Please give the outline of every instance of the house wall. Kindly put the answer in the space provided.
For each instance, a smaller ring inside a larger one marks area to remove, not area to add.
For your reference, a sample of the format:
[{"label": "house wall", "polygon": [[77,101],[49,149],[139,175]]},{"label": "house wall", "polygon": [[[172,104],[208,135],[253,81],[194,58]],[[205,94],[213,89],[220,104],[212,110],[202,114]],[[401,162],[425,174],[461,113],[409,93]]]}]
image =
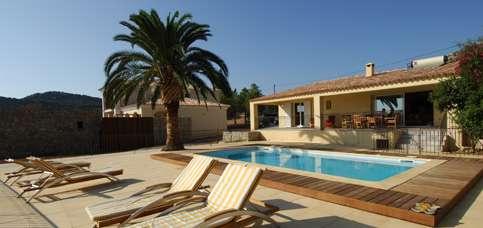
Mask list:
[{"label": "house wall", "polygon": [[[284,130],[276,129],[260,129],[259,131],[267,141],[278,142],[290,142],[311,143],[315,143],[323,145],[337,145],[350,146],[367,149],[373,149],[375,139],[383,138],[383,135],[388,137],[390,147],[393,148],[398,137],[396,132],[392,131],[379,131],[371,129],[327,129],[323,130],[309,129],[288,129]],[[384,134],[380,133],[384,132]]]},{"label": "house wall", "polygon": [[191,118],[191,137],[196,138],[200,138],[221,135],[223,131],[227,129],[227,118],[226,113],[228,108],[224,106],[221,107],[217,106],[181,106],[179,112],[179,117],[184,118]]},{"label": "house wall", "polygon": [[[371,112],[372,108],[372,99],[370,94],[366,93],[361,93],[357,94],[348,94],[333,96],[327,96],[322,98],[322,102],[321,106],[323,118],[322,119],[322,126],[324,126],[325,120],[327,120],[329,116],[335,116],[336,120],[336,127],[340,127],[340,124],[342,120],[342,114],[353,113],[367,113]],[[327,103],[329,100],[331,104],[331,108],[327,110]]]},{"label": "house wall", "polygon": [[[182,133],[183,140],[187,141],[204,138],[217,137],[221,137],[223,131],[227,129],[227,119],[226,114],[228,106],[209,106],[207,107],[203,105],[181,105],[178,112],[180,129]],[[142,117],[154,117],[155,119],[162,118],[163,120],[154,120],[155,128],[155,134],[160,134],[155,137],[160,139],[155,142],[164,142],[165,129],[164,110],[162,106],[157,105],[153,110],[150,105],[143,105],[138,108],[134,105],[129,105],[120,108],[119,110],[124,114],[138,114]]]},{"label": "house wall", "polygon": [[[188,141],[204,138],[222,137],[222,131],[227,129],[227,119],[226,114],[227,110],[227,106],[208,106],[208,107],[201,105],[181,105],[178,112],[179,120],[179,125],[183,140]],[[142,117],[153,117],[156,119],[164,119],[155,121],[157,133],[162,132],[161,135],[157,136],[162,142],[164,137],[165,132],[164,128],[165,124],[164,109],[160,106],[156,106],[154,110],[152,109],[150,105],[143,105],[140,110],[134,109],[124,113],[131,113],[137,111]]]},{"label": "house wall", "polygon": [[[353,94],[347,95],[331,96],[323,97],[323,103],[322,107],[323,109],[323,113],[329,115],[336,113],[371,112],[371,107],[372,107],[370,94],[366,94],[362,93],[363,94]],[[326,109],[326,101],[331,101],[332,105],[331,109]]]},{"label": "house wall", "polygon": [[283,103],[278,105],[279,124],[279,127],[283,128],[284,127],[291,127],[292,125],[292,103],[288,102],[287,103]]}]

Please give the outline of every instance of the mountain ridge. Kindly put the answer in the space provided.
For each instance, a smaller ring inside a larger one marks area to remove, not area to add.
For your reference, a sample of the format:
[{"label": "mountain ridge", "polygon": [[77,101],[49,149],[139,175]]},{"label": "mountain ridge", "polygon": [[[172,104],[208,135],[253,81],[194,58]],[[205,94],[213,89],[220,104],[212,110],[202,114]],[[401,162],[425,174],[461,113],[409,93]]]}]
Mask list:
[{"label": "mountain ridge", "polygon": [[5,108],[25,105],[32,104],[46,104],[50,105],[71,106],[77,107],[90,106],[101,106],[102,102],[100,98],[77,94],[69,93],[58,91],[50,91],[46,92],[40,93],[35,93],[19,99],[15,98],[4,97],[0,96],[0,106]]}]

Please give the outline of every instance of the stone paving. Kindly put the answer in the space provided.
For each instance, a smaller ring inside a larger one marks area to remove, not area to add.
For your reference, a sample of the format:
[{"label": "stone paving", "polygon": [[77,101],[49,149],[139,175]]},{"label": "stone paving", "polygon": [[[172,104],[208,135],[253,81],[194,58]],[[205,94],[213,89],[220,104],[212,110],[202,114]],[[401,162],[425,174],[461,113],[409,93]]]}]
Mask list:
[{"label": "stone paving", "polygon": [[45,217],[33,208],[27,205],[23,199],[17,198],[17,194],[12,189],[0,182],[0,227],[10,228],[21,227],[35,227],[42,228],[55,227]]},{"label": "stone paving", "polygon": [[[49,220],[57,227],[91,227],[92,224],[84,210],[86,206],[103,201],[127,196],[149,185],[157,183],[170,182],[177,176],[182,167],[150,159],[151,154],[160,152],[159,148],[150,148],[119,153],[62,158],[61,161],[91,161],[92,169],[110,167],[124,169],[124,174],[120,176],[122,180],[114,184],[109,184],[104,180],[95,181],[51,189],[43,193],[39,200],[33,200],[31,204],[42,215],[46,217],[43,223],[33,217],[42,219],[42,216],[34,215],[35,210],[22,200],[13,200],[11,193],[1,191],[0,196],[7,204],[2,200],[0,208],[0,227],[4,224],[12,224],[12,218],[19,222],[17,227],[49,227]],[[420,225],[359,210],[260,186],[255,191],[254,197],[260,200],[267,200],[280,207],[281,211],[272,217],[284,227],[425,227]],[[446,217],[440,225],[446,227],[479,227],[483,222],[483,196],[481,192],[483,188],[483,181],[481,180],[467,195]],[[178,153],[187,153],[226,146],[226,144],[199,144],[187,146],[187,150]],[[1,164],[0,174],[15,169],[13,164]],[[211,175],[205,180],[205,184],[213,185],[219,176]]]}]

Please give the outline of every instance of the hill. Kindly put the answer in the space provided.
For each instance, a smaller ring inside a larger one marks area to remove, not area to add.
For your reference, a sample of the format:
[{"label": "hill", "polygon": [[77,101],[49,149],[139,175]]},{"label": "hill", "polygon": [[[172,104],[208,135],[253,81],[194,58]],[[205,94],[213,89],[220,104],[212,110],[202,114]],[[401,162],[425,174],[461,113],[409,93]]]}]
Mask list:
[{"label": "hill", "polygon": [[13,107],[22,105],[35,104],[60,105],[58,106],[72,106],[76,107],[89,106],[101,106],[102,100],[99,98],[83,95],[74,94],[62,92],[52,91],[41,93],[36,93],[25,97],[20,99],[3,97],[0,96],[0,107],[5,108]]}]

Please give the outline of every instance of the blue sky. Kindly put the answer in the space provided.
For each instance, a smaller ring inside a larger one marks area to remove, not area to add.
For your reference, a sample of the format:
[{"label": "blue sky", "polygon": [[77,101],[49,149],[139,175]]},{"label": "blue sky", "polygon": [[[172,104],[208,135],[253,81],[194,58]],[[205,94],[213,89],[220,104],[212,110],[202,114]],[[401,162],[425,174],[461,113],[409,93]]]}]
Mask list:
[{"label": "blue sky", "polygon": [[[111,37],[124,31],[119,22],[140,9],[156,9],[161,16],[175,10],[192,13],[195,21],[211,25],[213,36],[208,42],[199,45],[211,50],[224,58],[230,68],[230,82],[235,89],[254,83],[258,83],[265,93],[271,93],[274,83],[278,91],[316,80],[322,80],[362,72],[364,64],[371,61],[385,69],[405,67],[407,60],[387,65],[413,56],[446,48],[463,41],[483,36],[483,1],[272,1],[120,1],[116,0],[88,1],[11,0],[0,2],[0,59],[1,71],[0,96],[23,97],[32,93],[52,90],[100,96],[99,89],[104,82],[103,65],[105,58],[112,52],[129,47],[121,43],[114,43]],[[436,55],[455,49],[450,49],[432,53]]]}]

